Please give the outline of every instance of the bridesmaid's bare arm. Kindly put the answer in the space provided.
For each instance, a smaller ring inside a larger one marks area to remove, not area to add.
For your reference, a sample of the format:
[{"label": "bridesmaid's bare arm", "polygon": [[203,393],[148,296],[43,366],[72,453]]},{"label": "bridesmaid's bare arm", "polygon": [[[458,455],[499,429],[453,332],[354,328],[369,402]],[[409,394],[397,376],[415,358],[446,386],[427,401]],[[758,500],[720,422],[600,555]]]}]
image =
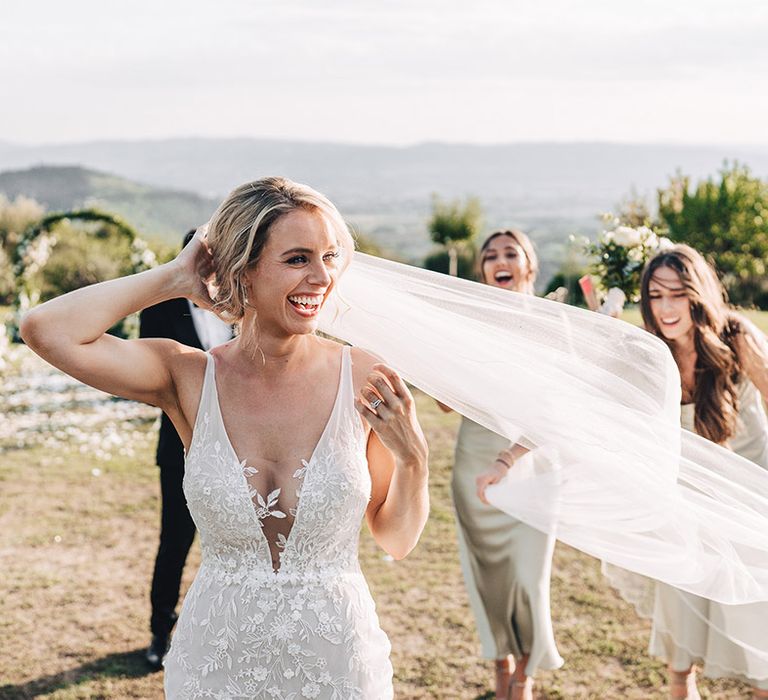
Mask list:
[{"label": "bridesmaid's bare arm", "polygon": [[736,353],[740,364],[747,377],[753,382],[765,401],[768,401],[768,343],[765,336],[755,325],[745,318],[740,316],[739,321],[742,330],[736,337],[735,344]]}]

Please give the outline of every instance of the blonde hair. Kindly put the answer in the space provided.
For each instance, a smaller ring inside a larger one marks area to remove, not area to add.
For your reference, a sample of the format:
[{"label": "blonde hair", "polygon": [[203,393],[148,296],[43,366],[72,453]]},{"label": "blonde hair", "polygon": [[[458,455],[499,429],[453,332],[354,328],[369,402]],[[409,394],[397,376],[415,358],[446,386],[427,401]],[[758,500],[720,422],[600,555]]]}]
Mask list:
[{"label": "blonde hair", "polygon": [[531,284],[535,283],[539,270],[539,265],[538,258],[533,244],[529,237],[522,231],[515,229],[506,229],[493,232],[483,243],[480,249],[477,259],[477,273],[479,281],[486,283],[483,269],[484,257],[485,251],[491,242],[501,236],[507,236],[513,239],[522,249],[526,257],[528,268],[528,272],[527,281]]},{"label": "blonde hair", "polygon": [[247,302],[247,295],[243,280],[245,273],[256,265],[268,239],[271,227],[282,216],[300,209],[318,213],[326,218],[333,226],[342,255],[341,266],[343,270],[349,264],[354,247],[354,242],[349,230],[335,206],[323,195],[311,188],[282,177],[267,177],[239,186],[229,194],[219,206],[208,224],[207,239],[213,258],[216,291],[214,310],[223,317],[236,323],[243,318]]}]

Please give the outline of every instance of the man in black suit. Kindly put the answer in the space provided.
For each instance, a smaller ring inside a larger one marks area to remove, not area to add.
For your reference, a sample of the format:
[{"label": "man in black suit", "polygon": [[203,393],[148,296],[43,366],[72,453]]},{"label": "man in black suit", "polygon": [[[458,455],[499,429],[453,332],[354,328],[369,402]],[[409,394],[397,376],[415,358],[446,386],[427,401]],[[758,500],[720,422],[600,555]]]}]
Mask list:
[{"label": "man in black suit", "polygon": [[[182,487],[184,471],[184,447],[169,417],[163,412],[156,454],[156,462],[160,469],[162,507],[160,540],[154,570],[151,592],[152,611],[150,624],[152,641],[144,656],[153,669],[160,669],[169,644],[170,634],[177,617],[175,610],[178,602],[183,568],[195,535],[195,526],[188,509]],[[185,297],[169,300],[143,310],[140,316],[140,338],[170,338],[186,345],[205,350],[231,338],[231,328],[209,312],[195,308]],[[192,230],[185,235],[183,246],[190,241],[196,231]]]}]

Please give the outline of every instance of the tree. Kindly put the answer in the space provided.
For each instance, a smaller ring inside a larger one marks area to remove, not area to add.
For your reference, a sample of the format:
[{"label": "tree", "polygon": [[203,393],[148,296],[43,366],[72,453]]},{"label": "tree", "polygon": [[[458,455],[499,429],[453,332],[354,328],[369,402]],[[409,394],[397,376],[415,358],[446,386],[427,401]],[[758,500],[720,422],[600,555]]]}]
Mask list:
[{"label": "tree", "polygon": [[458,273],[458,258],[459,250],[465,247],[479,233],[482,217],[482,212],[479,200],[474,197],[469,197],[463,205],[458,199],[443,203],[439,196],[433,195],[432,213],[428,226],[431,237],[434,242],[445,247],[449,257],[449,274],[456,277]]},{"label": "tree", "polygon": [[690,178],[679,173],[672,178],[668,187],[658,191],[659,217],[672,240],[686,243],[713,259],[733,302],[744,305],[768,306],[768,282],[765,278],[768,258],[768,183],[751,175],[749,168],[736,163],[730,167],[726,162],[717,179],[710,178],[691,186]]},{"label": "tree", "polygon": [[34,200],[20,195],[11,202],[4,195],[0,194],[0,304],[7,304],[11,302],[15,286],[15,279],[12,266],[12,254],[18,243],[23,232],[31,225],[41,220],[44,213],[43,207]]},{"label": "tree", "polygon": [[[469,245],[462,250],[457,251],[456,257],[454,259],[456,276],[466,279],[475,280],[475,252]],[[450,274],[451,259],[447,250],[436,250],[428,255],[424,260],[423,265],[425,269],[446,274]]]}]

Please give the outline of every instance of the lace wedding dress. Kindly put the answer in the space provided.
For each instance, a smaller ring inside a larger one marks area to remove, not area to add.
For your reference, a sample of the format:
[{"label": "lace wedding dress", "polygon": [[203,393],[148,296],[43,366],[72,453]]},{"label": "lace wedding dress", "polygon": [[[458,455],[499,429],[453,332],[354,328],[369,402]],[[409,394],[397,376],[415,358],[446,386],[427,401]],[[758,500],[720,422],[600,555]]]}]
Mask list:
[{"label": "lace wedding dress", "polygon": [[[393,697],[389,641],[379,626],[374,604],[357,559],[359,527],[369,500],[371,484],[367,466],[365,433],[354,406],[350,351],[343,349],[339,387],[332,412],[312,456],[296,465],[296,507],[285,513],[280,510],[280,493],[259,494],[249,480],[257,472],[238,459],[225,431],[216,390],[214,358],[208,355],[200,404],[185,468],[184,488],[190,510],[200,533],[203,563],[185,599],[165,667],[165,694],[172,699],[198,699],[261,698],[279,700],[377,700]],[[270,518],[291,524],[287,535],[278,534],[271,543],[268,538]]]}]

